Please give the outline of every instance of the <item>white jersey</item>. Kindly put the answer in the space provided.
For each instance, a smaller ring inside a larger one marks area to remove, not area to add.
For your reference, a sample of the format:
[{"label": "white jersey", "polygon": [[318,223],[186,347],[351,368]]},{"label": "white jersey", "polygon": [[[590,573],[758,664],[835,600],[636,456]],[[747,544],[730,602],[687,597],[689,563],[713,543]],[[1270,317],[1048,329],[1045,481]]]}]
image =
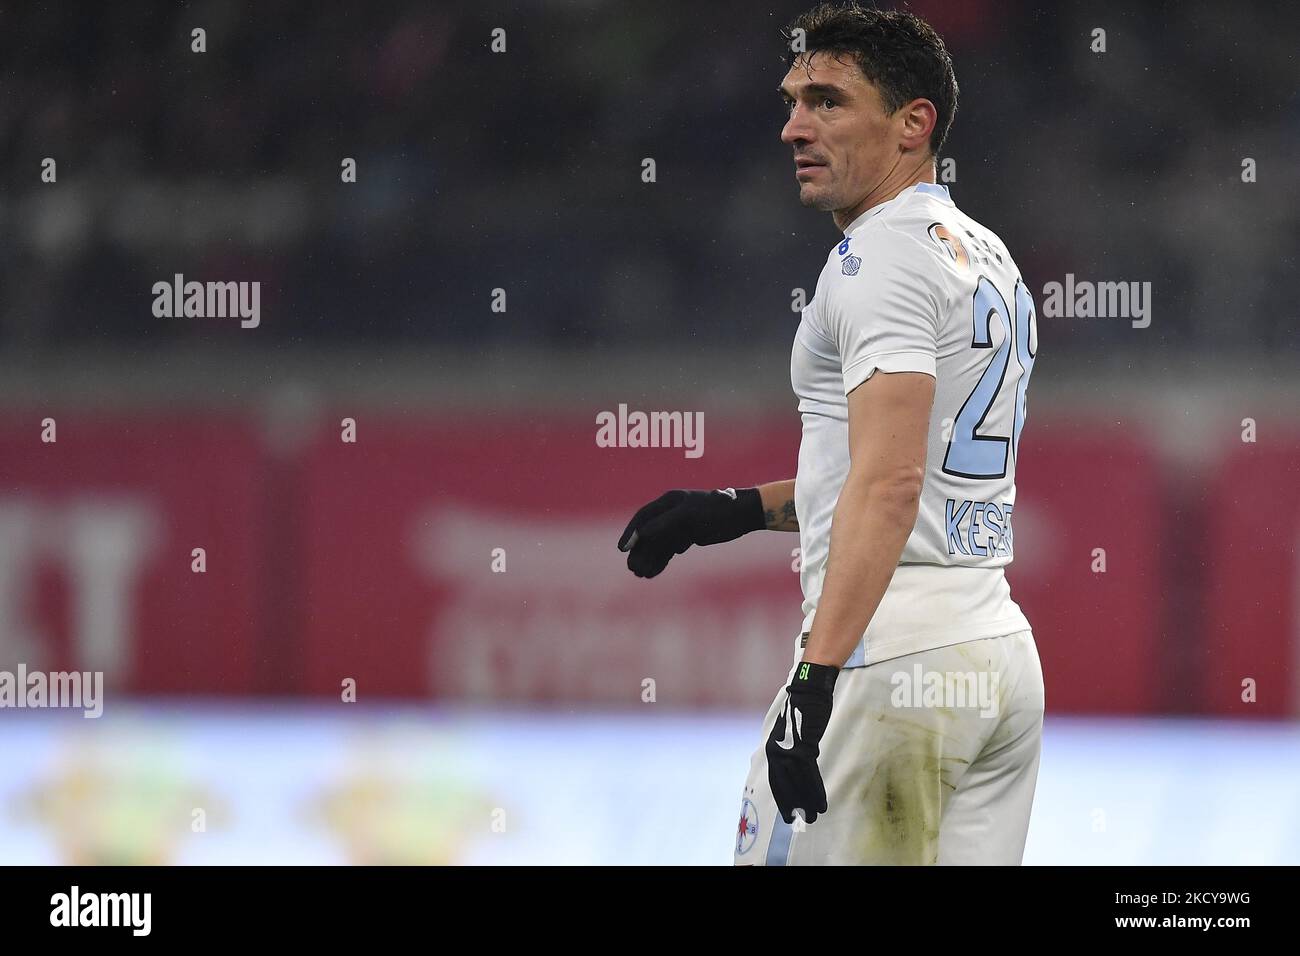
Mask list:
[{"label": "white jersey", "polygon": [[1012,560],[1015,459],[1025,412],[1025,392],[1038,346],[1033,301],[999,237],[958,210],[942,185],[918,184],[864,213],[847,228],[844,240],[831,251],[811,302],[804,308],[792,349],[791,378],[803,424],[795,491],[800,538],[805,641],[817,610],[828,556],[832,516],[850,464],[846,396],[875,372],[923,372],[936,378],[920,512],[893,578],[861,642],[844,666],[860,666],[924,650],[1027,630],[1030,626],[1011,596],[1002,568]]}]

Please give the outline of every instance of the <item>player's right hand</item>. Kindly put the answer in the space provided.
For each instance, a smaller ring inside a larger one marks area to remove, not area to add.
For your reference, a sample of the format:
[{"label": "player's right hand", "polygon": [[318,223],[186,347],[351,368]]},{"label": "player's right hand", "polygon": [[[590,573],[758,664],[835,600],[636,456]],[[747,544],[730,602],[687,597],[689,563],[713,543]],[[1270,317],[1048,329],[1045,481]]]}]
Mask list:
[{"label": "player's right hand", "polygon": [[662,572],[674,555],[683,553],[693,545],[710,545],[732,540],[752,531],[765,528],[765,520],[758,488],[729,489],[713,491],[691,490],[671,490],[639,509],[630,521],[618,542],[618,549],[628,553],[627,566],[638,577],[651,578]]},{"label": "player's right hand", "polygon": [[826,791],[818,764],[821,739],[827,727],[832,709],[833,688],[840,669],[829,665],[801,662],[797,667],[795,677],[787,688],[786,702],[772,729],[765,747],[768,766],[769,785],[780,814],[787,824],[793,824],[795,809],[802,809],[806,825],[811,825],[828,808]]}]

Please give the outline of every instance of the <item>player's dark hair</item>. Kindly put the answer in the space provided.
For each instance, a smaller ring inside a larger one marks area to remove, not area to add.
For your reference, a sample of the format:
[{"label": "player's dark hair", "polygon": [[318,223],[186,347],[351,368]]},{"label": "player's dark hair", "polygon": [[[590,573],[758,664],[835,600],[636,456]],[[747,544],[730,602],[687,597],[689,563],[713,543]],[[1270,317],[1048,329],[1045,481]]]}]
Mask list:
[{"label": "player's dark hair", "polygon": [[[843,5],[824,3],[796,17],[782,33],[787,45],[786,65],[791,67],[802,57],[819,51],[853,59],[881,94],[890,115],[915,98],[926,98],[934,104],[938,116],[930,140],[932,153],[937,156],[946,139],[957,108],[958,88],[950,56],[942,39],[927,22],[912,13],[865,8],[853,2]],[[803,30],[801,51],[794,49],[795,30]]]}]

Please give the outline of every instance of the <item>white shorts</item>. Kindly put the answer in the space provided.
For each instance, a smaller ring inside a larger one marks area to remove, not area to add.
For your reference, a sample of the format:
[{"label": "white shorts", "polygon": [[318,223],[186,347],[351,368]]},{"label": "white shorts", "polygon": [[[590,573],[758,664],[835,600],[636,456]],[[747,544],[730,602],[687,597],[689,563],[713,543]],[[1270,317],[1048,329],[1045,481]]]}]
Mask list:
[{"label": "white shorts", "polygon": [[734,862],[738,865],[873,864],[933,864],[1018,865],[1022,861],[1039,762],[1045,688],[1032,632],[1027,632],[966,642],[842,670],[835,684],[832,713],[820,747],[819,765],[827,793],[828,811],[809,826],[796,814],[794,825],[781,820],[769,787],[765,743],[785,701],[783,686],[764,720],[762,736],[747,778],[736,837]]}]

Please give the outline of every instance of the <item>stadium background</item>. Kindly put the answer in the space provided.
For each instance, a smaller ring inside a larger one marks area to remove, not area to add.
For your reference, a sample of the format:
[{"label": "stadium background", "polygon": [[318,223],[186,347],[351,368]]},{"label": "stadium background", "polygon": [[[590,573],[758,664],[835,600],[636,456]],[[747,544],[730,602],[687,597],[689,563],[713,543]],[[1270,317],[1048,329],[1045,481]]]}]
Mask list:
[{"label": "stadium background", "polygon": [[[826,216],[799,208],[781,128],[779,28],[805,4],[590,3],[24,6],[4,12],[0,296],[0,669],[103,670],[106,715],[1,709],[0,862],[729,862],[739,791],[763,711],[784,676],[800,615],[795,536],[763,535],[685,555],[650,583],[628,575],[614,544],[632,510],[666,488],[746,485],[793,475],[799,428],[787,378],[795,289],[808,296],[836,232]],[[1049,715],[1027,862],[1296,862],[1300,857],[1300,390],[1295,283],[1300,236],[1298,18],[1284,5],[975,2],[915,2],[951,48],[963,96],[944,156],[954,160],[953,198],[1004,238],[1038,300],[1040,347],[1019,471],[1013,592],[1033,622],[1046,674]],[[261,282],[261,321],[153,317],[151,287],[180,273],[188,280]],[[597,447],[596,415],[620,408],[703,413],[705,451]],[[1043,316],[1044,284],[1079,279],[1152,283],[1152,322]],[[356,159],[357,182],[340,181],[343,158]],[[207,52],[191,52],[193,28],[206,30]],[[57,182],[41,181],[44,158],[57,160]]]}]

